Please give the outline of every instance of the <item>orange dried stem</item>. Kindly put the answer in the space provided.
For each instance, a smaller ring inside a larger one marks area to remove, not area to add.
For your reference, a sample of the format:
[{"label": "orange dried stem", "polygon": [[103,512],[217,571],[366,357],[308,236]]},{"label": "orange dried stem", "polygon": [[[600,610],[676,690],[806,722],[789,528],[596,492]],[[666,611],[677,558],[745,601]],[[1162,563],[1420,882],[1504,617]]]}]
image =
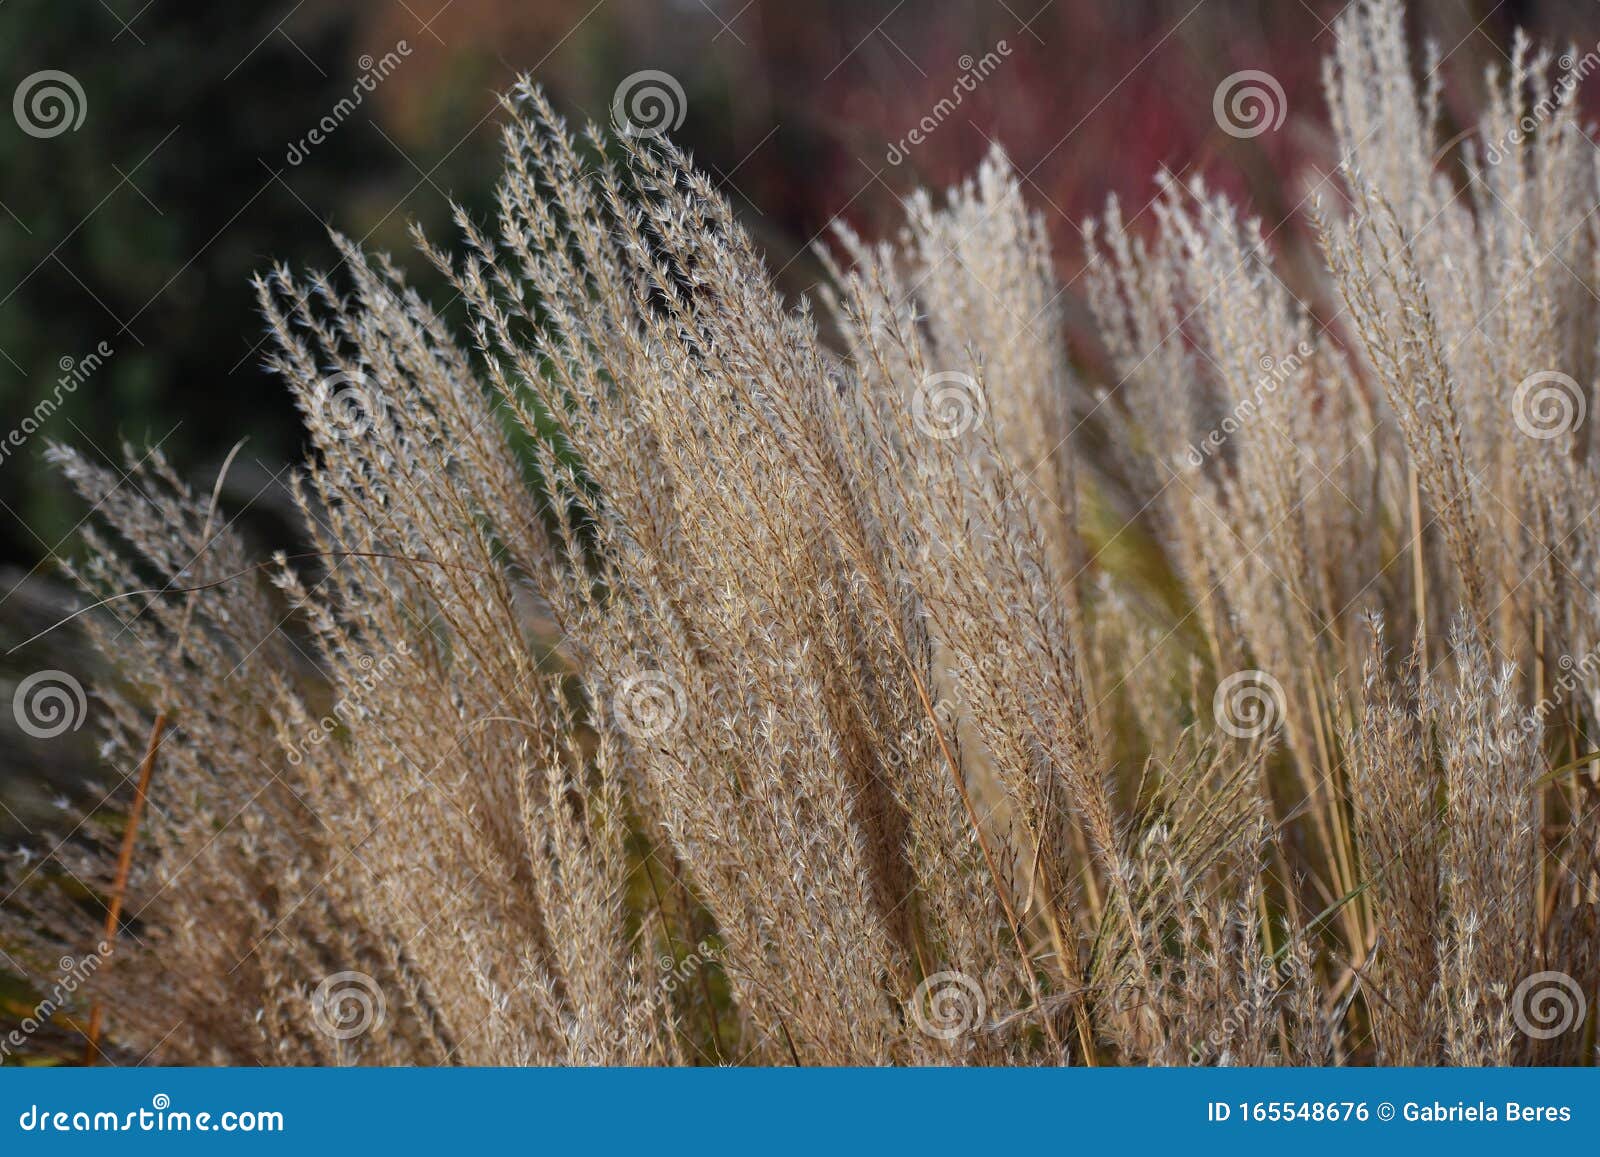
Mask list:
[{"label": "orange dried stem", "polygon": [[[156,753],[163,739],[168,720],[167,712],[161,711],[156,716],[141,765],[133,801],[122,840],[103,936],[104,944],[114,944],[120,926],[120,919],[132,862],[134,847],[154,768]],[[92,1067],[100,1057],[99,1041],[103,1010],[98,1000],[92,1004],[87,1034],[85,1064]]]}]

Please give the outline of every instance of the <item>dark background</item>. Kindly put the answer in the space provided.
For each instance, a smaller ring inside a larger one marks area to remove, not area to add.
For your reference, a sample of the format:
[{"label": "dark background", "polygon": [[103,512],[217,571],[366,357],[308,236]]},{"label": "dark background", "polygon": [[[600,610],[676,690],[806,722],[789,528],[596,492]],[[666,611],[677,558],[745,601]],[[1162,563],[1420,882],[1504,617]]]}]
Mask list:
[{"label": "dark background", "polygon": [[[0,652],[11,650],[74,606],[48,560],[77,549],[73,532],[86,513],[43,461],[50,439],[120,462],[122,444],[159,446],[181,473],[208,489],[229,446],[248,437],[222,499],[263,553],[294,543],[281,481],[301,450],[295,415],[280,384],[262,371],[262,331],[247,278],[272,263],[331,266],[330,227],[398,256],[436,303],[450,302],[404,236],[412,219],[446,241],[451,198],[483,214],[498,167],[495,94],[528,71],[572,119],[606,121],[618,82],[643,68],[670,72],[687,94],[686,120],[675,139],[691,148],[745,216],[786,293],[804,294],[818,275],[807,249],[837,215],[870,234],[894,227],[898,199],[919,184],[945,185],[969,173],[994,141],[1005,144],[1055,233],[1062,277],[1070,284],[1078,264],[1077,224],[1116,192],[1133,217],[1152,195],[1156,168],[1205,173],[1213,183],[1250,198],[1271,227],[1289,214],[1306,186],[1282,175],[1330,161],[1319,75],[1341,4],[1327,0],[1183,0],[1101,4],[1031,0],[538,0],[278,0],[260,5],[161,0],[0,0],[0,437],[52,392],[64,358],[78,362],[103,342],[114,352],[22,448],[0,461]],[[1481,97],[1483,68],[1504,61],[1513,28],[1585,50],[1600,40],[1600,10],[1581,0],[1497,4],[1481,0],[1413,5],[1412,21],[1446,53],[1448,115],[1469,111]],[[92,727],[46,745],[20,735],[0,708],[0,840],[46,839],[54,798],[94,766]],[[1211,97],[1223,76],[1248,67],[1272,72],[1286,92],[1290,119],[1281,130],[1243,141],[1218,130]],[[10,107],[16,88],[44,68],[70,72],[85,93],[82,126],[45,140],[23,133]],[[886,154],[961,77],[963,56],[981,57],[1004,40],[1010,53],[928,140],[897,165]],[[328,139],[292,165],[288,150],[352,91],[365,57],[382,58],[403,41],[410,52]],[[55,666],[93,678],[92,662],[69,630],[0,658],[0,699],[28,672]]]}]

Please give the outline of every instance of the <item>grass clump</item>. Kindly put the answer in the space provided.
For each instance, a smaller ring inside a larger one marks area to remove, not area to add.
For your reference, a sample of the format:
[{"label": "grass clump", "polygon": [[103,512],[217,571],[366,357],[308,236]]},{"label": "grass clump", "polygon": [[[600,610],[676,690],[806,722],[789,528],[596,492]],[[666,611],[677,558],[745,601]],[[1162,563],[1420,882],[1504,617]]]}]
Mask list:
[{"label": "grass clump", "polygon": [[[1105,379],[1072,367],[1046,234],[1002,155],[941,201],[917,196],[894,244],[841,234],[830,249],[826,323],[782,301],[724,196],[670,145],[575,139],[531,86],[506,100],[506,171],[492,225],[461,216],[458,253],[418,240],[471,310],[465,346],[388,262],[341,243],[342,278],[275,271],[258,288],[313,449],[295,492],[315,554],[260,570],[232,529],[155,458],[122,480],[67,449],[58,459],[104,520],[76,577],[99,598],[165,586],[85,619],[126,682],[103,693],[112,763],[139,765],[156,711],[168,713],[114,965],[95,974],[110,1051],[195,1063],[647,1064],[1588,1063],[1597,979],[1595,735],[1600,709],[1590,398],[1599,325],[1593,148],[1547,58],[1521,43],[1473,142],[1438,165],[1437,85],[1414,74],[1398,4],[1370,0],[1343,16],[1326,80],[1340,160],[1314,203],[1325,266],[1292,292],[1257,222],[1201,184],[1166,181],[1141,231],[1113,204],[1089,229],[1085,280]],[[48,867],[19,865],[5,927],[42,961],[94,939],[116,876],[116,821],[91,817]],[[1536,134],[1512,132],[1532,107],[1546,110]]]}]

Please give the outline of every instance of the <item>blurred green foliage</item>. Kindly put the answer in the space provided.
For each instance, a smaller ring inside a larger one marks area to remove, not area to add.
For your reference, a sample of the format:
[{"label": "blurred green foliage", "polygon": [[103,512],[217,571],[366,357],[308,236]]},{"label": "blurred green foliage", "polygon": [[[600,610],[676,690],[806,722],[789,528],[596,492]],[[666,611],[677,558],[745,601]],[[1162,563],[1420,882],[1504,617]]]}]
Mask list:
[{"label": "blurred green foliage", "polygon": [[[271,471],[299,451],[296,417],[283,387],[260,369],[262,328],[248,278],[274,261],[326,266],[331,254],[324,219],[346,230],[382,225],[375,241],[396,242],[406,221],[406,190],[420,187],[441,210],[439,197],[361,110],[298,165],[287,164],[287,150],[350,92],[363,51],[349,7],[329,5],[291,27],[275,28],[285,13],[228,4],[123,6],[123,17],[100,3],[11,0],[0,5],[0,174],[0,438],[55,389],[66,358],[78,363],[103,341],[114,351],[23,446],[0,463],[0,560],[30,566],[58,546],[83,512],[42,459],[48,439],[71,442],[116,460],[122,439],[141,447],[157,441],[185,472],[203,473],[239,437],[250,436],[249,455]],[[68,71],[83,89],[86,111],[81,127],[43,140],[23,132],[10,107],[19,85],[44,68]]]}]

